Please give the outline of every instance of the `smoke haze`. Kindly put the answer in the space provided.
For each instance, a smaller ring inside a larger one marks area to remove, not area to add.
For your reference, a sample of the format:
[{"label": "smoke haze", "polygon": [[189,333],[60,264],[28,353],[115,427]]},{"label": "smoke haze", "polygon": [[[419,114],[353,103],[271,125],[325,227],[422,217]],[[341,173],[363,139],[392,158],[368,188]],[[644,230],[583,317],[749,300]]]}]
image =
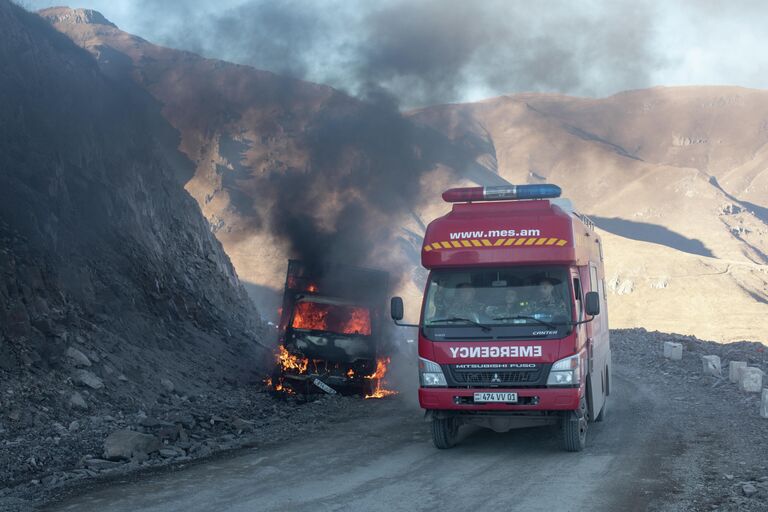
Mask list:
[{"label": "smoke haze", "polygon": [[[389,91],[407,107],[462,100],[471,97],[527,90],[593,95],[650,85],[652,72],[665,61],[652,48],[655,10],[652,3],[622,2],[513,2],[498,0],[471,2],[459,0],[388,0],[380,2],[243,0],[166,2],[159,0],[144,0],[123,3],[86,0],[81,5],[100,10],[123,29],[168,46],[334,86],[357,96],[363,93],[371,82]],[[29,2],[37,8],[48,2]]]}]

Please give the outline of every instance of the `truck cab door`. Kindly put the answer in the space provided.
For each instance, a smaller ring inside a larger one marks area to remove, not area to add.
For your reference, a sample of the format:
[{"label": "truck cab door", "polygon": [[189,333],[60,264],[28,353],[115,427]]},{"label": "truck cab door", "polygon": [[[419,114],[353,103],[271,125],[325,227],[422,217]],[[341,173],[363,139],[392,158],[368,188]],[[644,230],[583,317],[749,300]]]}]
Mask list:
[{"label": "truck cab door", "polygon": [[[588,359],[589,369],[588,380],[590,391],[589,407],[591,420],[602,410],[607,391],[607,360],[609,353],[607,322],[605,321],[606,311],[601,306],[601,313],[591,321],[587,323],[586,334],[588,341]],[[604,291],[597,267],[594,263],[590,263],[586,270],[588,274],[587,285],[590,291],[597,292],[601,298],[601,305],[604,303]]]}]

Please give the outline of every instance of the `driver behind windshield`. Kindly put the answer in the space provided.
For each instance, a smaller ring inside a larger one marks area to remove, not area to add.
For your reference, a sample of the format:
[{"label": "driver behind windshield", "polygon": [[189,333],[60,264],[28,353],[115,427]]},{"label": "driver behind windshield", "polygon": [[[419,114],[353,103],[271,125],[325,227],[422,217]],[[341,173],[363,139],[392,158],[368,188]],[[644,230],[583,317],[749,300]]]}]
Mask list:
[{"label": "driver behind windshield", "polygon": [[528,307],[531,315],[541,315],[549,317],[569,317],[569,312],[567,306],[561,295],[556,293],[555,286],[556,282],[549,278],[545,278],[539,281],[536,295],[530,302]]},{"label": "driver behind windshield", "polygon": [[475,298],[475,290],[470,283],[464,283],[457,285],[451,302],[446,309],[445,317],[452,317],[470,319],[474,319],[479,311],[479,305]]}]

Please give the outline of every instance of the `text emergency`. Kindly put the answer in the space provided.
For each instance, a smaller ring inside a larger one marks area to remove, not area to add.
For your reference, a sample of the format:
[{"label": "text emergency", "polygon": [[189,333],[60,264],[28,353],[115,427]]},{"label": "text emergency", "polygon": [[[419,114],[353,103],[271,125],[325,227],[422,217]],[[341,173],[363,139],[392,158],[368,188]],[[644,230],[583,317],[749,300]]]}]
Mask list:
[{"label": "text emergency", "polygon": [[538,345],[536,346],[490,346],[462,347],[449,347],[452,358],[487,358],[510,357],[542,357],[542,346]]}]

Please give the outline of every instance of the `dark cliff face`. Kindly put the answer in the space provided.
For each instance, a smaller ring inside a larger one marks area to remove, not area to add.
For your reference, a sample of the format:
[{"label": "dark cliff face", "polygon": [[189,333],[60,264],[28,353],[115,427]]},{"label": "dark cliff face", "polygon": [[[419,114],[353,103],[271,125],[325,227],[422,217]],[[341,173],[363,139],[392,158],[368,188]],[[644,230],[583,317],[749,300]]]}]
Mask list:
[{"label": "dark cliff face", "polygon": [[[109,379],[128,376],[130,381],[159,380],[158,372],[191,381],[218,373],[237,374],[236,370],[255,370],[259,358],[257,317],[225,253],[211,233],[195,201],[182,188],[195,169],[177,150],[178,136],[159,114],[159,108],[142,90],[103,76],[92,57],[39,17],[2,0],[0,4],[0,235],[0,370],[67,371],[64,353],[72,345],[107,361],[91,370],[109,383]],[[156,360],[170,357],[178,364],[166,367]]]}]

